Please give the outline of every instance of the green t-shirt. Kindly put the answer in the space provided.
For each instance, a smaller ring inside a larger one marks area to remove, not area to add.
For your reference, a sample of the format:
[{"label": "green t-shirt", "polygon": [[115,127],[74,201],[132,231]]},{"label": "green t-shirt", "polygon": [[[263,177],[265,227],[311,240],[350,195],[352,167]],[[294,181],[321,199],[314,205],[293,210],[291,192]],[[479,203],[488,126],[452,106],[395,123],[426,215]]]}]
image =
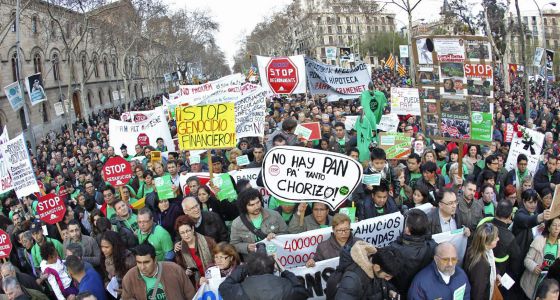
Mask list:
[{"label": "green t-shirt", "polygon": [[495,208],[493,202],[491,202],[487,204],[485,202],[484,207],[484,215],[487,216],[494,216],[495,214]]},{"label": "green t-shirt", "polygon": [[422,178],[422,173],[418,172],[419,173],[410,173],[410,177],[409,186],[413,189],[417,181],[421,178]]},{"label": "green t-shirt", "polygon": [[289,222],[292,216],[293,216],[293,211],[292,213],[288,213],[282,212],[281,214],[283,219],[285,222]]},{"label": "green t-shirt", "polygon": [[[544,261],[546,261],[548,266],[551,266],[554,262],[556,258],[558,251],[558,243],[553,244],[553,245],[548,242],[548,239],[547,241],[544,250]],[[544,270],[548,270],[547,266]]]},{"label": "green t-shirt", "polygon": [[[263,217],[262,213],[255,219],[250,220],[255,227],[255,228],[260,229],[263,221]],[[255,235],[255,240],[256,242],[260,241],[260,239],[259,237]]]},{"label": "green t-shirt", "polygon": [[116,215],[116,212],[114,208],[108,205],[107,205],[106,209],[107,219],[111,219],[112,217]]},{"label": "green t-shirt", "polygon": [[138,237],[139,244],[141,244],[147,239],[150,244],[155,247],[156,253],[156,257],[157,261],[163,261],[167,252],[173,251],[173,243],[171,239],[170,235],[164,228],[159,225],[154,224],[151,235],[150,233],[145,233],[139,232]]},{"label": "green t-shirt", "polygon": [[125,226],[136,234],[137,233],[139,228],[138,226],[137,219],[137,215],[133,214],[131,214],[127,220],[124,220],[124,222]]},{"label": "green t-shirt", "polygon": [[[40,246],[36,243],[35,242],[33,246],[31,249],[31,254],[33,259],[33,263],[35,267],[39,267],[42,260],[42,258],[40,252]],[[64,259],[65,255],[64,254],[63,246],[58,240],[49,238],[50,237],[45,237],[45,238],[47,242],[51,242],[54,246],[58,254],[60,259]]]},{"label": "green t-shirt", "polygon": [[[161,282],[159,283],[157,292],[155,296],[155,298],[152,298],[153,291],[157,278],[157,276],[152,277],[148,277],[141,275],[146,285],[146,291],[147,299],[152,300],[162,300],[166,299],[164,288]],[[161,272],[161,270],[158,271]]]}]

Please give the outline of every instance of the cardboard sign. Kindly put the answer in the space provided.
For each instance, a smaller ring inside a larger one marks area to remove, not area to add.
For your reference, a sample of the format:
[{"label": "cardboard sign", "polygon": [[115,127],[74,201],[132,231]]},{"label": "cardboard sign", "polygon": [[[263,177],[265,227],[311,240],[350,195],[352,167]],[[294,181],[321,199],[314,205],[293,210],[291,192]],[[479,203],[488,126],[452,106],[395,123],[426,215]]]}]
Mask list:
[{"label": "cardboard sign", "polygon": [[26,89],[31,103],[33,106],[47,100],[47,96],[43,86],[43,81],[40,73],[37,73],[26,77],[25,82]]},{"label": "cardboard sign", "polygon": [[236,158],[236,162],[238,166],[242,166],[249,165],[250,163],[248,156],[249,155],[241,155],[243,156],[239,156]]},{"label": "cardboard sign", "polygon": [[560,216],[560,185],[556,185],[555,188],[553,197],[552,202],[550,207],[551,219],[553,219],[559,216]]},{"label": "cardboard sign", "polygon": [[22,133],[19,136],[0,145],[1,152],[3,157],[3,162],[7,164],[7,168],[12,181],[12,185],[18,198],[22,198],[31,194],[40,192],[40,190],[35,177],[32,164],[31,164],[28,153],[27,147]]},{"label": "cardboard sign", "polygon": [[5,87],[4,88],[5,94],[10,104],[10,105],[14,111],[17,111],[23,107],[24,101],[23,95],[20,87],[19,82],[14,82]]},{"label": "cardboard sign", "polygon": [[192,150],[215,149],[234,148],[236,145],[236,135],[234,103],[224,103],[222,104],[217,104],[198,106],[176,107],[177,130],[179,146],[180,150]]},{"label": "cardboard sign", "polygon": [[306,139],[311,141],[316,140],[320,140],[321,138],[321,131],[319,122],[312,122],[308,123],[303,123],[298,125],[300,125],[310,130],[311,130],[311,134],[310,134],[308,139]]},{"label": "cardboard sign", "polygon": [[316,262],[315,266],[310,268],[303,266],[288,270],[293,273],[305,286],[308,293],[308,299],[324,299],[328,279],[335,271],[339,263],[339,257],[335,257],[330,259]]},{"label": "cardboard sign", "polygon": [[380,135],[380,143],[379,147],[386,151],[387,159],[400,159],[408,157],[411,152],[411,138],[410,134],[401,133],[397,132],[381,132]]},{"label": "cardboard sign", "polygon": [[526,155],[528,159],[528,164],[527,169],[530,174],[535,174],[538,168],[539,162],[543,148],[544,140],[544,134],[534,130],[528,129],[522,126],[518,126],[518,129],[523,133],[521,138],[516,132],[513,137],[507,159],[505,165],[506,169],[509,171],[517,168],[517,156],[522,153]]},{"label": "cardboard sign", "polygon": [[363,184],[370,185],[380,185],[381,179],[381,174],[377,173],[379,174],[364,174],[362,181]]},{"label": "cardboard sign", "polygon": [[103,167],[103,177],[105,181],[109,182],[112,186],[117,187],[124,186],[129,182],[133,175],[132,169],[130,163],[123,158],[119,156],[109,158]]},{"label": "cardboard sign", "polygon": [[12,244],[9,236],[5,231],[0,229],[0,259],[4,259],[8,258],[11,252],[12,248]]},{"label": "cardboard sign", "polygon": [[156,188],[157,194],[159,199],[170,199],[175,198],[175,195],[172,188],[172,184],[171,175],[167,174],[161,177],[154,178],[154,183]]},{"label": "cardboard sign", "polygon": [[66,206],[64,202],[57,195],[50,193],[39,199],[37,207],[37,213],[40,219],[48,224],[52,225],[57,223],[63,220],[66,210]]},{"label": "cardboard sign", "polygon": [[240,86],[245,80],[245,76],[240,73],[236,73],[203,84],[195,85],[180,85],[176,94],[170,94],[170,99],[169,104],[176,104],[201,105],[223,103],[236,101],[241,95]]},{"label": "cardboard sign", "polygon": [[391,87],[391,113],[398,115],[421,115],[420,108],[419,94],[418,89],[414,88],[403,88]]},{"label": "cardboard sign", "polygon": [[361,164],[345,155],[321,150],[287,146],[273,147],[266,155],[263,164],[263,182],[268,191],[276,198],[288,202],[322,202],[334,209],[341,205],[350,195],[361,181],[363,171]]},{"label": "cardboard sign", "polygon": [[248,169],[237,170],[229,172],[237,185],[238,180],[244,179],[249,180],[251,186],[259,191],[263,198],[264,207],[268,207],[268,202],[270,195],[266,188],[262,187],[257,184],[257,180],[261,171],[261,168],[246,168]]}]

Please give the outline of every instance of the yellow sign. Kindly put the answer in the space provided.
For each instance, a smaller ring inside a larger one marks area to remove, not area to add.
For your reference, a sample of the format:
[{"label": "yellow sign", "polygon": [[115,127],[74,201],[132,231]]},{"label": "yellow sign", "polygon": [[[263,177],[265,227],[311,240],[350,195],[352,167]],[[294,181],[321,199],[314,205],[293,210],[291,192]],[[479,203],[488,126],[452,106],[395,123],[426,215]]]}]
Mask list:
[{"label": "yellow sign", "polygon": [[198,106],[176,107],[176,116],[178,139],[179,148],[182,150],[200,150],[215,149],[232,148],[236,146],[235,120],[234,103],[224,103],[220,104],[204,105]]},{"label": "yellow sign", "polygon": [[150,155],[151,159],[151,162],[161,162],[162,160],[161,156],[161,152],[159,151],[151,151]]}]

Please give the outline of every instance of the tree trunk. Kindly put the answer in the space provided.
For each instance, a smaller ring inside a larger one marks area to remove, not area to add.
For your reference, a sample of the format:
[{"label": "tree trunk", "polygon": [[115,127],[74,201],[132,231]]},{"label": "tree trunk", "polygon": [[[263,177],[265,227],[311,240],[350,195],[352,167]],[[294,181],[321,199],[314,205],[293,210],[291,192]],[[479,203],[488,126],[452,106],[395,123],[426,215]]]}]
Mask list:
[{"label": "tree trunk", "polygon": [[[69,105],[71,108],[72,104],[72,87],[71,89],[72,75],[71,69],[72,67],[72,63],[71,59],[69,55],[67,55],[67,80],[66,79],[67,87],[67,94],[66,98],[69,102]],[[63,99],[62,107],[63,105],[64,116],[66,123],[67,128],[70,133],[70,137],[72,144],[75,140],[74,131],[73,131],[71,119],[72,118],[71,113],[67,108]]]},{"label": "tree trunk", "polygon": [[524,73],[523,78],[525,90],[525,112],[526,118],[525,123],[526,125],[528,121],[530,116],[530,97],[529,90],[528,71],[526,66],[525,43],[525,29],[522,22],[521,23],[521,18],[518,0],[515,0],[515,4],[516,8],[518,24],[520,28],[521,54],[522,62],[524,69]]}]

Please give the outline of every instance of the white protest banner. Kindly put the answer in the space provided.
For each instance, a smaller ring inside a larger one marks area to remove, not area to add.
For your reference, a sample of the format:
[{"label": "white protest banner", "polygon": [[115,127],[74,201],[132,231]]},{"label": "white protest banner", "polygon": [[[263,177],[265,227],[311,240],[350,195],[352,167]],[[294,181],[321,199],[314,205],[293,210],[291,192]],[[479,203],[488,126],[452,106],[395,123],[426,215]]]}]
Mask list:
[{"label": "white protest banner", "polygon": [[131,116],[130,112],[123,112],[120,117],[121,122],[122,121],[129,122],[131,121]]},{"label": "white protest banner", "polygon": [[542,57],[544,53],[544,48],[538,47],[535,50],[535,52],[533,62],[533,66],[540,67],[541,65]]},{"label": "white protest banner", "polygon": [[289,202],[323,202],[334,210],[339,206],[350,196],[361,181],[363,170],[361,164],[345,155],[316,149],[287,146],[278,146],[267,152],[263,164],[263,181],[267,189],[275,198]]},{"label": "white protest banner", "polygon": [[329,95],[328,100],[336,101],[341,98],[346,99],[358,97],[367,88],[371,78],[368,72],[366,64],[359,64],[352,69],[329,65],[311,59],[306,57],[305,60],[307,76],[309,83],[309,90],[312,95],[323,94]]},{"label": "white protest banner", "polygon": [[459,265],[461,265],[463,260],[465,256],[467,244],[467,238],[464,234],[464,229],[462,228],[453,231],[443,232],[438,234],[432,235],[432,239],[437,243],[440,244],[444,242],[448,242],[454,245],[457,251],[458,256],[459,260]]},{"label": "white protest banner", "polygon": [[454,38],[433,38],[434,49],[437,53],[438,60],[441,64],[441,62],[463,62],[465,59],[465,48],[463,39],[454,37]]},{"label": "white protest banner", "polygon": [[17,111],[23,107],[24,100],[22,91],[18,82],[14,82],[5,87],[4,88],[5,94],[11,106],[14,111]]},{"label": "white protest banner", "polygon": [[179,90],[174,93],[170,93],[169,95],[169,99],[168,99],[169,101],[173,101],[177,99],[181,96],[181,90]]},{"label": "white protest banner", "polygon": [[198,85],[179,85],[180,97],[174,99],[170,98],[172,104],[180,104],[199,105],[212,104],[236,101],[241,94],[240,88],[245,78],[243,74],[238,73],[229,75],[213,81]]},{"label": "white protest banner", "polygon": [[305,266],[289,269],[289,271],[295,274],[304,284],[308,292],[308,299],[325,299],[325,292],[328,278],[334,273],[339,263],[339,257],[335,257],[330,259],[316,262],[315,266],[311,268]]},{"label": "white protest banner", "polygon": [[257,56],[258,67],[261,80],[261,86],[266,89],[276,94],[289,94],[306,93],[306,80],[304,56],[302,55],[296,55],[298,56],[280,57],[271,57]]},{"label": "white protest banner", "polygon": [[409,49],[408,45],[399,45],[399,50],[401,59],[402,58],[408,58],[409,56]]},{"label": "white protest banner", "polygon": [[380,130],[387,132],[397,132],[399,121],[398,115],[393,113],[390,114],[382,115],[381,119],[378,125],[377,124],[377,129]]},{"label": "white protest banner", "polygon": [[3,155],[3,160],[7,160],[7,165],[12,181],[12,185],[16,192],[17,197],[20,198],[27,196],[33,193],[39,193],[40,191],[36,178],[33,171],[33,167],[30,161],[26,144],[22,133],[20,135],[13,139],[8,141],[0,146],[0,151]]},{"label": "white protest banner", "polygon": [[268,207],[268,200],[270,196],[269,192],[263,187],[258,185],[257,182],[258,177],[261,171],[261,168],[245,168],[247,169],[236,170],[228,172],[233,178],[236,184],[239,180],[244,179],[249,180],[252,187],[258,190],[263,197],[264,207]]},{"label": "white protest banner", "polygon": [[175,151],[175,146],[173,142],[169,128],[162,108],[158,107],[153,115],[144,121],[136,123],[124,122],[119,120],[111,119],[109,121],[109,145],[115,148],[115,153],[120,156],[120,148],[122,144],[126,145],[128,149],[134,149],[136,145],[145,143],[155,147],[157,138],[162,138],[168,151]]},{"label": "white protest banner", "polygon": [[345,128],[348,132],[349,131],[353,129],[357,119],[358,119],[359,116],[345,116],[343,117],[345,121],[344,120]]},{"label": "white protest banner", "polygon": [[[8,162],[4,157],[3,151],[0,151],[0,194],[4,193],[13,189],[12,179],[9,173],[9,169]],[[9,140],[7,127],[4,126],[2,134],[0,136],[0,146],[7,143]]]},{"label": "white protest banner", "polygon": [[41,73],[37,73],[30,76],[26,77],[25,84],[32,106],[47,100],[47,97],[43,87],[43,83]]},{"label": "white protest banner", "polygon": [[[308,260],[314,256],[318,244],[330,238],[333,229],[329,227],[304,232],[296,234],[277,235],[275,239],[268,241],[263,241],[267,246],[267,251],[270,254],[275,254],[281,265],[287,268],[291,268],[304,265]],[[354,236],[374,245],[377,247],[385,247],[400,236],[403,229],[404,221],[404,216],[399,212],[394,213],[364,220],[351,224],[352,231]]]},{"label": "white protest banner", "polygon": [[403,88],[391,87],[391,97],[390,101],[391,111],[392,114],[401,115],[420,115],[420,109],[419,94],[418,89],[414,88]]},{"label": "white protest banner", "polygon": [[534,175],[536,173],[543,148],[544,138],[544,134],[541,133],[534,130],[528,129],[522,126],[518,126],[518,132],[514,133],[505,166],[508,171],[517,168],[517,158],[519,154],[525,154],[528,159],[528,164],[527,168],[529,173]]},{"label": "white protest banner", "polygon": [[269,92],[260,87],[259,89],[244,95],[235,102],[235,115],[236,137],[238,139],[246,137],[264,137],[264,128],[266,109],[266,96]]}]

